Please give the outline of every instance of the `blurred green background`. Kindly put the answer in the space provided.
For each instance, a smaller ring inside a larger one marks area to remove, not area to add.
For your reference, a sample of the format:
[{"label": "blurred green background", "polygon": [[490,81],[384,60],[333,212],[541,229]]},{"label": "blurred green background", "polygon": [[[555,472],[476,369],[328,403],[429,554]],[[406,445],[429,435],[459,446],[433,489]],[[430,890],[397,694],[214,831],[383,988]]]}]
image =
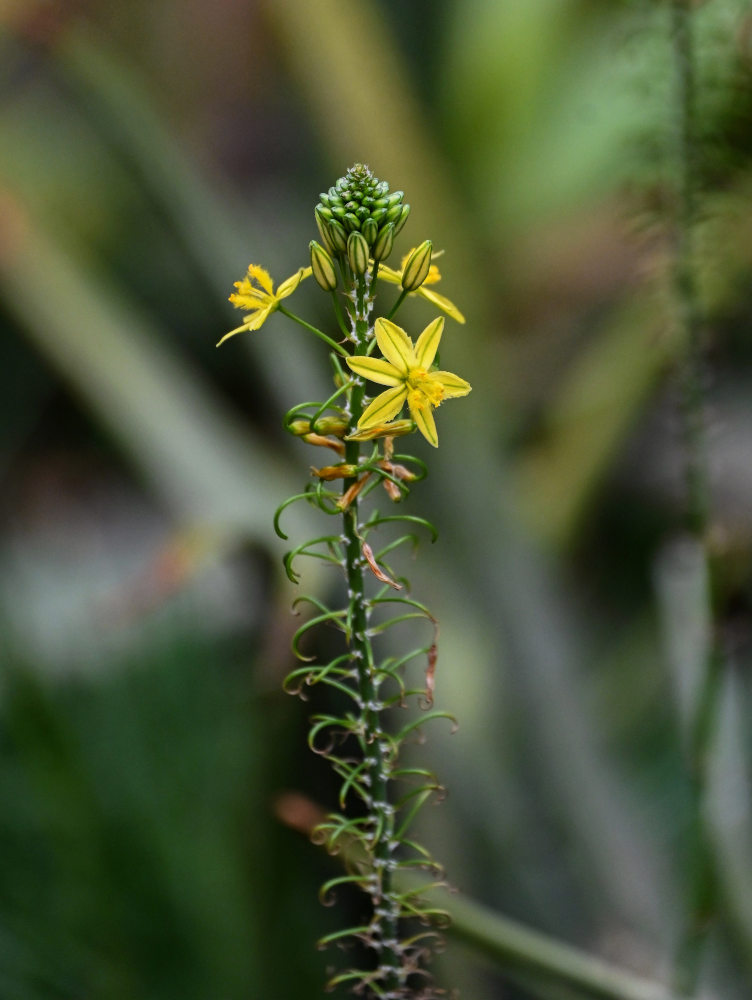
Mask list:
[{"label": "blurred green background", "polygon": [[[195,1000],[318,996],[336,953],[317,953],[315,939],[357,915],[357,899],[322,909],[316,888],[338,865],[275,816],[279,795],[293,790],[327,809],[336,795],[325,766],[305,749],[306,718],[313,708],[281,693],[295,621],[270,518],[278,503],[305,483],[311,452],[280,429],[283,411],[326,390],[326,355],[281,317],[215,352],[214,343],[236,321],[226,297],[250,261],[267,266],[278,281],[306,263],[316,198],[355,161],[366,162],[413,206],[394,259],[427,237],[444,250],[441,289],[467,313],[467,325],[448,327],[441,358],[473,384],[473,395],[439,413],[441,441],[428,480],[414,490],[409,509],[436,522],[441,538],[405,570],[442,625],[436,704],[461,720],[454,736],[435,726],[417,752],[446,782],[448,798],[423,812],[422,835],[457,887],[501,912],[650,978],[665,976],[681,921],[689,799],[681,748],[702,623],[700,561],[680,525],[682,459],[671,361],[678,349],[667,277],[674,123],[667,4],[650,0],[150,0],[4,0],[0,5],[0,455],[4,482],[0,531],[0,997]],[[752,522],[752,16],[744,0],[709,0],[696,6],[700,74],[701,278],[706,307],[716,606],[729,658],[705,811],[721,891],[703,981],[716,996],[748,998],[752,971],[752,834],[749,805]],[[449,935],[439,977],[467,998],[574,997],[545,982],[527,991]],[[296,311],[328,324],[328,302],[310,282],[296,296]],[[408,329],[420,329],[434,314],[419,300],[400,313]],[[300,539],[309,524],[290,512],[289,532]]]}]

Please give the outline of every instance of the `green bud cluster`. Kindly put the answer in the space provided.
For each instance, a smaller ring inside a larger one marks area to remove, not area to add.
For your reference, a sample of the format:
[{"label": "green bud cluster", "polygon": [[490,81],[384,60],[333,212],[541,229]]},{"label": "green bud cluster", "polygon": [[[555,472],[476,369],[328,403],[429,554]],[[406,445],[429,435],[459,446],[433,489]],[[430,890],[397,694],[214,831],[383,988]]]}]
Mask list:
[{"label": "green bud cluster", "polygon": [[326,192],[322,193],[315,209],[315,217],[323,245],[331,255],[346,256],[360,265],[364,253],[378,261],[385,259],[392,250],[394,238],[404,225],[410,212],[410,206],[403,203],[403,191],[389,192],[388,183],[378,180],[366,165],[356,164]]}]

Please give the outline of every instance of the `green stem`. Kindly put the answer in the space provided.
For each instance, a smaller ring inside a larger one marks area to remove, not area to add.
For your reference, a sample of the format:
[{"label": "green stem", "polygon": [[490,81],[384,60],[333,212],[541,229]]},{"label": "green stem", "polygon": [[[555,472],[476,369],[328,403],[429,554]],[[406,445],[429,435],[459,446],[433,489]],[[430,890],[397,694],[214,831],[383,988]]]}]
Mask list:
[{"label": "green stem", "polygon": [[345,337],[349,339],[351,331],[349,330],[345,321],[344,315],[337,291],[335,289],[331,294],[336,318],[341,331]]},{"label": "green stem", "polygon": [[690,996],[697,992],[704,944],[715,910],[715,872],[703,816],[708,780],[708,759],[712,743],[721,677],[721,653],[712,600],[713,589],[707,537],[709,524],[709,481],[706,450],[703,381],[702,322],[693,243],[697,191],[695,121],[696,90],[693,28],[690,0],[671,0],[671,28],[676,81],[676,137],[677,199],[674,232],[674,292],[683,350],[679,368],[682,419],[685,454],[686,521],[688,530],[697,540],[704,556],[706,577],[711,583],[707,589],[707,617],[711,625],[711,636],[705,654],[699,692],[688,725],[688,764],[691,802],[687,843],[688,869],[685,919],[675,957],[673,984],[678,994]]},{"label": "green stem", "polygon": [[339,344],[327,335],[301,318],[291,312],[281,305],[277,306],[278,311],[299,324],[325,342],[333,349],[343,357],[348,357],[347,351]]},{"label": "green stem", "polygon": [[405,299],[409,292],[403,289],[401,293],[388,315],[386,319],[392,319]]},{"label": "green stem", "polygon": [[[389,995],[397,995],[403,982],[402,957],[399,949],[398,930],[400,906],[392,888],[394,813],[389,797],[391,762],[391,746],[384,736],[381,721],[382,706],[379,700],[379,686],[376,682],[376,665],[368,631],[369,617],[363,569],[365,564],[358,515],[359,503],[357,495],[343,514],[343,533],[345,540],[345,570],[351,609],[351,649],[357,665],[359,701],[362,707],[362,752],[367,759],[371,820],[373,827],[371,846],[374,881],[371,895],[374,908],[372,931],[380,968],[384,971],[380,983]],[[370,304],[366,277],[359,277],[355,287],[355,354],[366,354],[370,341]],[[351,429],[355,428],[363,407],[364,385],[358,378],[350,393]],[[359,442],[346,442],[345,462],[357,466],[361,464],[361,446]]]}]

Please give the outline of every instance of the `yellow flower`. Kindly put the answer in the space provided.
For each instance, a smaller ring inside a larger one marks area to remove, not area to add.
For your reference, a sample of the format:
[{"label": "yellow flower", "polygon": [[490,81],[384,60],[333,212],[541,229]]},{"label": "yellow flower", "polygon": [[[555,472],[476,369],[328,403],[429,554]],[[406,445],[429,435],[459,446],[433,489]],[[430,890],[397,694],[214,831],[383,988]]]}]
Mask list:
[{"label": "yellow flower", "polygon": [[242,325],[224,335],[217,345],[218,346],[237,333],[259,329],[270,315],[278,308],[281,300],[292,294],[297,288],[301,281],[311,275],[312,271],[311,267],[301,268],[293,275],[281,283],[275,294],[272,280],[268,272],[260,266],[251,264],[248,268],[246,277],[233,284],[237,291],[229,296],[229,300],[236,308],[248,311]]},{"label": "yellow flower", "polygon": [[[410,294],[420,295],[459,323],[465,323],[465,317],[457,307],[447,298],[425,286],[435,284],[441,280],[441,276],[438,267],[432,263],[427,277],[418,289]],[[393,269],[382,263],[378,272],[378,277],[392,284],[401,285],[403,272],[406,264],[413,251],[412,250],[402,258],[400,270]],[[444,251],[438,251],[433,254],[434,259]]]},{"label": "yellow flower", "polygon": [[471,391],[471,385],[451,372],[429,370],[436,355],[445,322],[440,316],[425,328],[414,345],[404,330],[389,320],[378,318],[375,324],[375,337],[384,358],[379,359],[368,356],[357,356],[346,359],[349,366],[355,373],[389,388],[372,400],[358,421],[358,429],[365,430],[384,423],[397,416],[406,401],[412,417],[421,433],[432,446],[439,446],[433,411],[444,399],[464,396]]}]

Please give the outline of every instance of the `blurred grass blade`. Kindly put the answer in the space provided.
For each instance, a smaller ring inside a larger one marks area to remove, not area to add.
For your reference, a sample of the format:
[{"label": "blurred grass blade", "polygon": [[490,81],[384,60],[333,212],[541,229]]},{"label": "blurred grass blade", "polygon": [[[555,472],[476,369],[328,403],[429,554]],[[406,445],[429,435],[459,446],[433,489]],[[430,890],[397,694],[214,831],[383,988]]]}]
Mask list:
[{"label": "blurred grass blade", "polygon": [[[218,329],[206,333],[217,340],[224,331],[220,306],[235,320],[226,303],[233,281],[242,277],[249,263],[260,263],[274,272],[307,264],[307,246],[304,242],[291,264],[289,251],[279,246],[279,237],[272,228],[258,233],[245,205],[241,205],[214,177],[211,182],[200,175],[156,111],[154,101],[136,74],[99,38],[95,44],[76,26],[68,28],[58,39],[52,53],[66,84],[98,133],[135,174],[140,185],[167,220],[193,264],[217,298]],[[317,346],[295,331],[295,349],[298,365],[289,365],[290,345],[282,338],[243,338],[257,379],[261,373],[281,401],[324,393]],[[316,390],[316,378],[321,379],[322,389]],[[311,236],[315,232],[311,208]]]},{"label": "blurred grass blade", "polygon": [[54,242],[42,233],[7,192],[2,203],[4,222],[0,252],[0,282],[4,299],[35,345],[115,437],[178,516],[220,531],[239,531],[265,540],[269,538],[269,516],[280,498],[294,490],[280,457],[249,432],[243,432],[190,367],[170,347],[170,339]]}]

